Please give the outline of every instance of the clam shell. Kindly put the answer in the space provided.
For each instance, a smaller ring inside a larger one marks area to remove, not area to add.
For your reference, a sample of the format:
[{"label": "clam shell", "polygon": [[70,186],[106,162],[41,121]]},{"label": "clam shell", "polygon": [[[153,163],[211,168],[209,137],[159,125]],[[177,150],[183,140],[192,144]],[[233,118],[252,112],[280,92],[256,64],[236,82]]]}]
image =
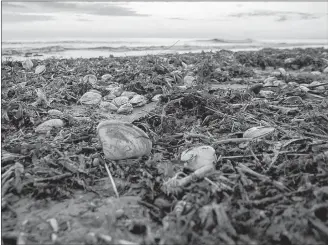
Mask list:
[{"label": "clam shell", "polygon": [[133,98],[136,94],[137,93],[129,91],[125,91],[120,95],[123,96],[130,98],[129,99]]},{"label": "clam shell", "polygon": [[286,76],[287,74],[286,70],[283,68],[279,68],[278,70],[282,76]]},{"label": "clam shell", "polygon": [[301,91],[306,92],[310,91],[310,89],[303,85],[300,85],[299,88]]},{"label": "clam shell", "polygon": [[115,88],[110,92],[116,96],[116,97],[121,96],[122,92],[123,94],[123,89],[121,87],[117,87]]},{"label": "clam shell", "polygon": [[128,114],[132,113],[133,109],[133,108],[132,104],[128,103],[125,104],[120,107],[119,108],[117,111],[118,114]]},{"label": "clam shell", "polygon": [[274,132],[275,128],[273,127],[263,126],[259,126],[257,127],[253,127],[245,131],[243,135],[243,138],[253,138],[251,139],[257,138],[261,138],[266,136]]},{"label": "clam shell", "polygon": [[116,97],[116,98],[112,100],[112,102],[115,106],[119,107],[129,102],[129,101],[128,97],[122,96],[118,97]]},{"label": "clam shell", "polygon": [[109,94],[105,96],[104,99],[106,101],[111,101],[117,97],[113,94]]},{"label": "clam shell", "polygon": [[100,78],[104,81],[106,81],[114,77],[110,74],[105,74]]},{"label": "clam shell", "polygon": [[195,86],[196,82],[195,78],[193,76],[189,76],[189,75],[185,77],[184,78],[184,85],[188,88],[194,86]]},{"label": "clam shell", "polygon": [[204,145],[206,146],[201,146],[186,150],[181,154],[181,161],[186,162],[185,165],[188,168],[194,171],[204,167],[209,166],[214,168],[214,164],[217,158],[216,157],[215,150],[213,147]]},{"label": "clam shell", "polygon": [[129,102],[134,106],[142,106],[146,104],[147,102],[147,100],[145,96],[141,95],[138,95],[138,94],[134,96]]},{"label": "clam shell", "polygon": [[90,83],[92,85],[96,85],[97,81],[97,77],[95,75],[91,74],[87,75],[83,77],[83,82],[86,83]]},{"label": "clam shell", "polygon": [[164,95],[160,94],[156,94],[158,95],[155,95],[152,99],[153,102],[156,102],[160,100],[160,98]]},{"label": "clam shell", "polygon": [[103,151],[106,158],[110,160],[121,160],[131,158],[139,157],[150,154],[152,147],[152,143],[147,134],[139,128],[129,123],[117,121],[105,121],[98,124],[97,130],[98,136],[102,145]]},{"label": "clam shell", "polygon": [[44,72],[45,72],[46,68],[45,65],[40,65],[38,66],[37,66],[35,70],[35,74],[40,74]]},{"label": "clam shell", "polygon": [[101,94],[98,93],[93,91],[88,91],[90,92],[85,93],[80,99],[79,101],[83,104],[90,105],[94,105],[100,103],[102,97]]},{"label": "clam shell", "polygon": [[272,91],[261,90],[259,93],[259,95],[265,98],[271,98],[274,94],[274,92]]},{"label": "clam shell", "polygon": [[55,109],[52,109],[48,111],[48,115],[51,116],[53,116],[60,117],[64,115],[63,112],[60,111]]},{"label": "clam shell", "polygon": [[273,83],[276,79],[276,77],[268,77],[268,78],[264,80],[264,87],[269,86],[273,86]]},{"label": "clam shell", "polygon": [[116,107],[113,103],[109,102],[101,102],[99,107],[100,107],[101,110],[107,112],[112,111],[116,111],[118,110],[117,105]]},{"label": "clam shell", "polygon": [[59,128],[64,126],[64,121],[60,119],[50,119],[41,124],[36,127],[35,132],[38,133],[46,133],[52,129],[55,128]]},{"label": "clam shell", "polygon": [[26,60],[22,62],[22,65],[24,69],[29,70],[33,67],[33,63],[30,59],[26,59]]}]

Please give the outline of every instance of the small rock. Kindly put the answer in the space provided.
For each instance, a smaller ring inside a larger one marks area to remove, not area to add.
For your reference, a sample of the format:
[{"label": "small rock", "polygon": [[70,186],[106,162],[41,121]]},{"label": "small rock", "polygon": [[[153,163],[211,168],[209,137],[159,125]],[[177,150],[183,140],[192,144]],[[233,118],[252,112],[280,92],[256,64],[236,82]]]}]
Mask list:
[{"label": "small rock", "polygon": [[261,90],[263,88],[263,84],[256,84],[252,86],[251,86],[249,90],[252,92],[255,92],[253,93],[258,94]]}]

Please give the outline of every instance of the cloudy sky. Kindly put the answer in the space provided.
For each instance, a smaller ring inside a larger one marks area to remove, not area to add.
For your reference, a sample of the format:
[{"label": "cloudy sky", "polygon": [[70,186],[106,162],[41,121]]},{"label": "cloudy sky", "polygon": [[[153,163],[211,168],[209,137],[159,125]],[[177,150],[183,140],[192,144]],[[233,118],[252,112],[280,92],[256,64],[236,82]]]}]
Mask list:
[{"label": "cloudy sky", "polygon": [[185,38],[228,38],[241,39],[245,38],[264,39],[328,39],[328,3],[324,1],[319,2],[212,2],[104,2],[9,2],[2,1],[2,37],[4,41],[9,40],[84,39],[90,39],[124,37]]}]

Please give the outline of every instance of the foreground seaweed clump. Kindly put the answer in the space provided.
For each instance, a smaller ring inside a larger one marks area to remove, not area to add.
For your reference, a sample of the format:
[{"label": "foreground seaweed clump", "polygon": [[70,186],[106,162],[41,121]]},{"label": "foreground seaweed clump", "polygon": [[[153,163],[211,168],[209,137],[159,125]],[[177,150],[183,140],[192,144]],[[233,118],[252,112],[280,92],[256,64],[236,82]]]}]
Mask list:
[{"label": "foreground seaweed clump", "polygon": [[[87,244],[225,244],[327,244],[328,240],[328,92],[327,49],[264,50],[257,52],[225,52],[117,58],[32,60],[35,65],[45,65],[45,69],[39,67],[37,72],[23,68],[20,62],[10,61],[2,62],[2,224],[2,239],[5,244],[50,242],[60,244],[74,243]],[[159,94],[159,101],[149,103],[139,110],[152,109],[141,115],[124,115],[124,119],[132,123],[148,134],[153,143],[151,155],[139,158],[116,161],[107,161],[97,138],[96,127],[101,120],[115,118],[117,114],[101,111],[99,104],[83,105],[78,100],[87,92],[96,89],[104,99],[110,92],[107,88],[113,83],[120,84],[124,90],[143,95],[150,101]],[[181,153],[189,148],[204,145],[214,147],[216,154],[215,169],[204,177],[194,179],[186,185],[180,187],[177,173],[190,174],[180,160]],[[274,129],[271,134],[256,138],[245,137],[244,131],[256,126],[266,126]],[[35,130],[45,122],[53,119],[61,121],[58,125],[43,130]],[[107,170],[112,174],[120,198],[114,198],[115,190],[108,178]],[[306,60],[297,67],[286,66],[290,59]],[[82,78],[91,74],[96,76],[97,82]],[[245,85],[230,89],[224,88],[232,84]],[[253,57],[261,57],[265,63],[263,68],[261,62]],[[172,178],[177,185],[166,185]],[[275,71],[269,66],[277,66]]]}]

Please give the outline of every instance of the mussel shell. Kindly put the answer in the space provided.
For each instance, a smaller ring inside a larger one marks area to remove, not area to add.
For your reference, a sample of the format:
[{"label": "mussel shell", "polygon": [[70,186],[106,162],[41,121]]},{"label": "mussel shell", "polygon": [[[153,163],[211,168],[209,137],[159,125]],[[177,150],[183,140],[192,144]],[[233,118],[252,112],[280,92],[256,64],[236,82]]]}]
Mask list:
[{"label": "mussel shell", "polygon": [[81,97],[79,101],[83,104],[90,105],[94,105],[100,103],[102,97],[100,93],[94,91],[90,91],[88,92],[87,92]]},{"label": "mussel shell", "polygon": [[266,136],[274,132],[275,130],[275,128],[273,127],[263,126],[259,126],[257,127],[253,127],[245,131],[243,135],[243,138],[253,138],[251,139],[257,138],[261,138]]}]

